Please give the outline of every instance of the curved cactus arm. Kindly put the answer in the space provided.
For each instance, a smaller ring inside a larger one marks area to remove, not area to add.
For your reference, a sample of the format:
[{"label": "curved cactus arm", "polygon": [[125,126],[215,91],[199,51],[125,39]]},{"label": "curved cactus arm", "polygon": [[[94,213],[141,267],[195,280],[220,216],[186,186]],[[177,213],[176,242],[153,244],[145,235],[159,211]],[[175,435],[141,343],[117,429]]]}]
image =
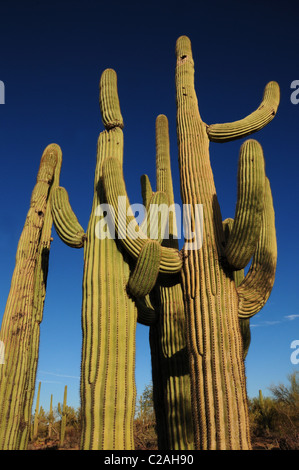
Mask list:
[{"label": "curved cactus arm", "polygon": [[83,247],[86,236],[84,230],[79,223],[70,205],[67,191],[62,187],[58,187],[53,190],[51,201],[51,208],[54,225],[57,233],[62,241],[73,248],[79,248]]},{"label": "curved cactus arm", "polygon": [[132,295],[136,297],[145,297],[152,290],[155,285],[158,276],[161,256],[161,246],[159,242],[151,240],[149,240],[144,245],[141,250],[134,270],[130,277],[128,284],[128,287]]},{"label": "curved cactus arm", "polygon": [[[111,157],[103,163],[103,180],[108,204],[114,209],[115,215],[115,226],[118,233],[122,230],[120,240],[125,248],[134,259],[137,259],[142,248],[148,239],[147,235],[141,230],[136,221],[132,212],[127,194],[120,164],[115,158]],[[182,260],[178,250],[169,248],[161,247],[160,273],[175,273],[180,271],[182,267]],[[119,205],[119,197],[124,197],[125,204]],[[122,231],[126,229],[126,234]]]},{"label": "curved cactus arm", "polygon": [[234,270],[239,270],[246,267],[253,255],[257,245],[261,228],[263,215],[265,194],[265,163],[262,148],[256,140],[250,139],[245,142],[241,147],[240,152],[238,172],[238,192],[234,223],[227,242],[225,250],[225,255],[228,262]]},{"label": "curved cactus arm", "polygon": [[207,126],[207,133],[210,141],[221,143],[231,141],[239,138],[243,138],[265,127],[275,116],[277,111],[280,99],[280,91],[278,83],[274,81],[270,81],[266,86],[264,90],[263,99],[259,107],[252,113],[243,119],[233,122],[218,124],[214,124]]},{"label": "curved cactus arm", "polygon": [[252,262],[251,266],[246,276],[237,289],[239,300],[239,318],[249,318],[258,313],[265,304],[269,297],[274,283],[277,260],[277,246],[275,226],[275,215],[270,184],[268,178],[266,178],[265,206],[261,231],[258,243]]},{"label": "curved cactus arm", "polygon": [[167,223],[168,207],[168,200],[166,194],[160,191],[156,191],[158,192],[153,193],[146,208],[146,215],[143,221],[140,225],[140,229],[142,233],[147,234],[147,237],[153,239],[157,240],[161,244],[163,240]]}]

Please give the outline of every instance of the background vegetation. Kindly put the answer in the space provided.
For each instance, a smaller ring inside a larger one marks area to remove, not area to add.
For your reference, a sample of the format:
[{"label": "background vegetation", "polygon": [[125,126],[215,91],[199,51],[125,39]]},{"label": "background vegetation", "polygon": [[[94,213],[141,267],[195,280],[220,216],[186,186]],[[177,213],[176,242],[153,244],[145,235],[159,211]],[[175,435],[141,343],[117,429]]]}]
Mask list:
[{"label": "background vegetation", "polygon": [[[299,450],[299,370],[289,375],[288,380],[288,385],[278,384],[270,387],[270,396],[263,396],[261,390],[258,397],[249,400],[249,409],[253,449],[259,450]],[[71,449],[75,450],[79,449],[81,421],[80,409],[76,409],[66,406],[66,427],[64,443],[60,445],[60,436],[62,415],[61,404],[58,404],[52,413],[46,412],[41,406],[38,417],[38,432],[36,437],[32,437],[29,444],[29,449]],[[157,450],[157,438],[155,426],[155,415],[153,405],[153,393],[152,384],[148,384],[139,399],[137,405],[134,430],[135,450]],[[33,415],[32,424],[34,419]]]}]

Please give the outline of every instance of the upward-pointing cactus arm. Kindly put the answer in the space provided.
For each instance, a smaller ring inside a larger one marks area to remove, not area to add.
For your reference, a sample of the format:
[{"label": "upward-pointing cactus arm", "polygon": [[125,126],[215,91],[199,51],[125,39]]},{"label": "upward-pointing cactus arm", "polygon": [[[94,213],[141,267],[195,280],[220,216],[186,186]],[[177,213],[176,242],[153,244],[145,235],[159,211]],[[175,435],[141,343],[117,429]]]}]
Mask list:
[{"label": "upward-pointing cactus arm", "polygon": [[277,260],[277,246],[275,226],[275,215],[270,184],[268,179],[266,179],[265,204],[262,226],[258,243],[249,271],[243,281],[237,289],[239,300],[239,318],[249,318],[258,313],[265,304],[269,297],[274,283]]},{"label": "upward-pointing cactus arm", "polygon": [[275,116],[277,111],[280,99],[280,93],[279,86],[276,81],[271,81],[266,85],[263,96],[263,99],[259,107],[252,113],[243,119],[232,122],[219,124],[214,124],[207,126],[207,133],[210,141],[222,143],[245,137],[265,127]]},{"label": "upward-pointing cactus arm", "polygon": [[265,188],[265,182],[266,178],[265,171],[265,163],[262,148],[256,140],[251,139],[244,142],[240,150],[238,174],[238,192],[234,223],[227,242],[225,250],[225,255],[228,262],[234,270],[239,270],[246,267],[253,255],[258,241],[261,228],[264,208]]}]

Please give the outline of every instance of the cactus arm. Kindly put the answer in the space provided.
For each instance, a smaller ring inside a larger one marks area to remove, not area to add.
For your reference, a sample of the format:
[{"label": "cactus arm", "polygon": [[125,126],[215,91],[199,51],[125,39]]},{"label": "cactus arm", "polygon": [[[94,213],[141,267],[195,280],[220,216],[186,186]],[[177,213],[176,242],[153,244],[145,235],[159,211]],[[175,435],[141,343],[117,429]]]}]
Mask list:
[{"label": "cactus arm", "polygon": [[[245,359],[248,353],[249,347],[251,342],[250,319],[239,318],[240,333],[241,333],[243,348],[243,359]],[[223,227],[225,238],[225,242],[227,243],[234,224],[234,220],[230,218],[223,220]],[[236,289],[244,279],[245,275],[244,274],[244,268],[239,270],[233,271],[233,280],[234,278]]]},{"label": "cactus arm", "polygon": [[[168,206],[168,201],[167,197],[165,193],[160,191],[156,191],[149,199],[146,208],[146,216],[140,225],[140,232],[146,234],[148,238],[157,240],[161,244],[163,240],[165,232],[167,222]],[[161,208],[163,210],[160,212]]]},{"label": "cactus arm", "polygon": [[[115,221],[116,230],[119,232],[120,225],[126,228],[127,235],[119,240],[133,258],[137,259],[142,248],[148,238],[146,234],[140,230],[130,208],[130,203],[127,194],[121,167],[115,158],[111,157],[106,159],[103,165],[103,177],[106,197],[108,202],[113,208],[116,216]],[[182,266],[182,260],[178,250],[162,247],[161,254],[160,273],[175,273],[180,271]],[[125,206],[119,210],[118,203],[119,196],[125,197]],[[136,228],[138,228],[138,236],[136,236]]]},{"label": "cactus arm", "polygon": [[128,286],[130,293],[136,297],[143,297],[150,293],[155,285],[159,271],[160,260],[161,256],[161,247],[159,242],[151,240],[148,240],[143,246],[141,250],[134,270],[130,277],[129,281]]},{"label": "cactus arm", "polygon": [[106,130],[112,129],[116,127],[123,129],[124,125],[119,102],[117,87],[117,75],[113,69],[106,69],[101,77],[100,84],[100,93],[99,98],[102,117],[102,121]]},{"label": "cactus arm", "polygon": [[259,239],[256,250],[254,254],[251,266],[246,276],[237,289],[239,300],[239,318],[249,318],[258,313],[265,304],[268,299],[273,288],[277,261],[277,246],[275,226],[275,215],[273,206],[273,202],[270,184],[268,178],[266,178],[265,207],[263,217],[263,221]]},{"label": "cactus arm", "polygon": [[207,126],[207,133],[210,141],[222,143],[245,137],[265,127],[275,116],[277,111],[280,99],[280,93],[279,86],[276,81],[271,81],[266,85],[263,96],[263,99],[258,109],[243,119],[232,122],[220,124],[214,124]]},{"label": "cactus arm", "polygon": [[264,207],[265,187],[265,166],[263,152],[260,145],[257,141],[250,139],[245,142],[241,147],[239,160],[238,177],[238,195],[233,227],[227,242],[225,250],[225,255],[228,262],[234,270],[239,270],[246,267],[253,255],[258,241],[261,228]]},{"label": "cactus arm", "polygon": [[67,191],[62,187],[56,187],[52,194],[51,201],[51,207],[53,220],[56,231],[62,241],[72,248],[79,248],[83,247],[85,238],[86,238],[84,230],[79,223],[70,205]]}]

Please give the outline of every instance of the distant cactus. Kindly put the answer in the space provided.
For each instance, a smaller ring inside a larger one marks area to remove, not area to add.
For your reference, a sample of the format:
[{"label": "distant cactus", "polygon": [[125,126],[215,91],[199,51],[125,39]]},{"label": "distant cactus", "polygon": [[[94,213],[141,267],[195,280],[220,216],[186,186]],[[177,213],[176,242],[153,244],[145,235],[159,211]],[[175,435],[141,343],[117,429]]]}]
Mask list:
[{"label": "distant cactus", "polygon": [[51,438],[52,438],[52,434],[54,421],[53,404],[53,395],[51,394],[50,404],[50,408],[48,416],[48,437]]},{"label": "distant cactus", "polygon": [[55,144],[50,144],[44,151],[42,156],[36,184],[32,193],[30,207],[18,245],[16,256],[16,262],[1,328],[0,339],[5,344],[5,363],[0,368],[0,450],[26,450],[30,432],[32,403],[34,395],[39,346],[40,324],[42,320],[46,289],[49,253],[51,240],[52,217],[49,202],[53,188],[58,185],[62,158],[60,147]]},{"label": "distant cactus", "polygon": [[36,438],[38,434],[39,416],[39,404],[40,398],[41,382],[39,382],[37,397],[36,404],[34,419],[33,434],[33,438]]},{"label": "distant cactus", "polygon": [[60,443],[61,447],[64,443],[65,437],[66,424],[67,414],[67,386],[65,386],[64,391],[64,396],[62,410],[59,402],[58,406],[59,404],[59,411],[61,414],[61,420],[60,439]]}]

